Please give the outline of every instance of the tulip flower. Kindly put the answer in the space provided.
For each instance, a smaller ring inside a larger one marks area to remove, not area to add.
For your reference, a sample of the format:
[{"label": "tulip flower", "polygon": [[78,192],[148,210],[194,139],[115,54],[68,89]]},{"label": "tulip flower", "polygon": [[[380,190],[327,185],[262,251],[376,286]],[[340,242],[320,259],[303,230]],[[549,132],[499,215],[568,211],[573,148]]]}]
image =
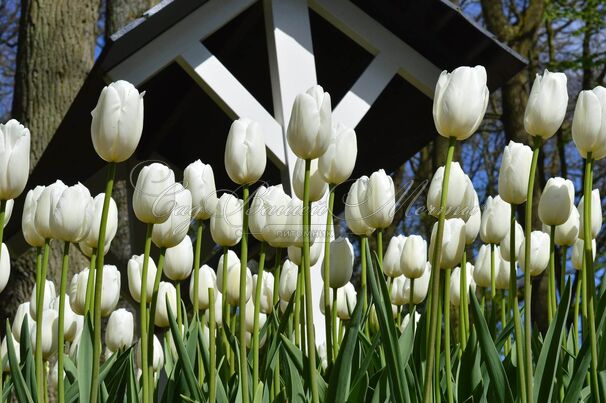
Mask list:
[{"label": "tulip flower", "polygon": [[[164,354],[162,346],[158,338],[154,334],[153,338],[152,351],[152,360],[151,365],[154,371],[155,372],[159,372],[164,366]],[[141,345],[141,340],[139,340],[135,349],[135,360],[138,368],[142,368]]]},{"label": "tulip flower", "polygon": [[[314,266],[319,259],[322,249],[323,244],[319,241],[314,241],[310,246],[310,266]],[[290,260],[294,263],[299,266],[301,265],[301,248],[296,246],[289,246],[287,252],[288,250],[288,256]]]},{"label": "tulip flower", "polygon": [[491,261],[491,249],[489,245],[482,245],[477,255],[473,272],[473,278],[477,286],[485,288],[491,287],[492,275],[493,274],[496,281],[496,271],[499,266],[501,258],[497,248],[497,253],[494,253],[494,264],[495,272],[491,273],[492,262]]},{"label": "tulip flower", "polygon": [[218,200],[213,170],[211,165],[202,163],[200,160],[196,160],[187,166],[184,171],[184,187],[189,190],[191,194],[193,211],[192,212],[195,219],[200,220],[204,220],[208,219],[214,214]]},{"label": "tulip flower", "polygon": [[[267,314],[271,314],[273,310],[273,306],[274,274],[264,271],[263,272],[262,277],[261,292],[259,298],[259,302],[260,312]],[[255,274],[252,279],[253,285],[253,289],[256,289],[259,275]]]},{"label": "tulip flower", "polygon": [[[247,311],[245,317],[246,318],[245,325],[246,329],[248,333],[253,333],[255,329],[254,328],[254,303],[252,297],[246,304],[246,309]],[[259,313],[259,330],[264,326],[267,319],[267,315],[263,313]]]},{"label": "tulip flower", "polygon": [[357,295],[353,284],[349,283],[349,282],[342,287],[337,289],[337,316],[342,320],[349,320],[355,308],[357,300]]},{"label": "tulip flower", "polygon": [[304,93],[297,95],[294,102],[287,131],[287,138],[289,146],[297,157],[303,159],[312,160],[318,158],[324,154],[329,146],[332,132],[331,97],[321,86],[317,85],[310,88]]},{"label": "tulip flower", "polygon": [[164,248],[172,248],[178,245],[187,235],[191,221],[192,205],[192,199],[190,191],[186,189],[179,183],[176,183],[170,191],[172,194],[173,202],[172,210],[167,220],[162,223],[154,225],[152,233],[152,240],[157,247]]},{"label": "tulip flower", "polygon": [[499,171],[498,186],[499,195],[505,202],[516,205],[526,202],[529,177],[532,159],[532,149],[524,144],[510,141],[504,150]]},{"label": "tulip flower", "polygon": [[505,236],[509,228],[510,205],[501,199],[498,195],[495,197],[488,196],[483,214],[482,215],[480,230],[480,236],[483,242],[491,244],[498,244]]},{"label": "tulip flower", "polygon": [[[97,248],[99,239],[99,225],[101,221],[104,201],[105,197],[105,193],[101,193],[94,197],[92,204],[92,218],[89,232],[84,241],[85,245],[91,248]],[[118,224],[118,211],[116,203],[113,198],[110,197],[109,207],[107,215],[106,229],[104,242],[106,250],[108,249],[117,232]]]},{"label": "tulip flower", "polygon": [[67,187],[62,181],[58,180],[56,182],[48,186],[42,190],[36,204],[36,209],[34,222],[37,233],[44,239],[51,239],[53,236],[53,232],[51,222],[51,217],[54,213],[56,204],[63,192]]},{"label": "tulip flower", "polygon": [[[423,272],[421,276],[415,279],[409,279],[404,285],[404,293],[412,304],[417,305],[423,302],[427,295],[429,288],[429,283],[431,275],[431,265],[428,261],[425,265]],[[410,300],[410,296],[412,293],[412,300]]]},{"label": "tulip flower", "polygon": [[507,261],[511,261],[512,257],[514,261],[518,259],[518,252],[520,248],[524,241],[524,231],[521,225],[516,221],[515,224],[515,247],[513,253],[513,258],[510,249],[510,235],[511,230],[510,228],[504,238],[500,241],[499,245],[499,249],[502,257]]},{"label": "tulip flower", "polygon": [[550,226],[555,226],[563,224],[569,218],[571,209],[574,207],[574,185],[570,180],[558,177],[548,179],[540,198],[538,211],[539,217],[544,224]]},{"label": "tulip flower", "polygon": [[92,112],[91,135],[94,148],[98,155],[107,162],[121,162],[127,160],[134,152],[141,137],[143,126],[143,115],[144,111],[143,102],[144,93],[139,93],[137,89],[127,81],[119,80],[103,88],[97,104]]},{"label": "tulip flower", "polygon": [[66,188],[60,193],[55,193],[54,208],[50,215],[49,220],[52,238],[73,243],[77,243],[83,240],[89,233],[93,217],[93,200],[88,189],[83,185],[79,183]]},{"label": "tulip flower", "polygon": [[70,305],[75,313],[79,315],[84,315],[85,311],[86,295],[87,291],[88,277],[91,271],[87,268],[79,272],[74,274],[71,280],[69,291],[69,295]]},{"label": "tulip flower", "polygon": [[0,348],[0,364],[2,364],[2,370],[5,374],[10,372],[10,366],[9,361],[7,341],[7,337],[11,337],[15,352],[15,355],[17,359],[17,363],[21,363],[20,354],[20,344],[16,338],[9,332],[2,340]]},{"label": "tulip flower", "polygon": [[[498,267],[496,277],[496,288],[500,290],[507,290],[509,286],[510,278],[510,262],[502,258],[498,258]],[[502,253],[499,255],[502,256]]]},{"label": "tulip flower", "polygon": [[[461,268],[462,267],[458,266],[452,270],[450,281],[450,299],[451,305],[455,306],[459,306],[461,302],[461,298],[462,294],[461,289]],[[470,289],[472,293],[475,292],[476,284],[473,277],[473,273],[475,272],[474,267],[471,263],[467,262],[466,265],[466,277],[465,275],[466,285],[468,290]],[[466,299],[467,304],[469,304],[469,299]]]},{"label": "tulip flower", "polygon": [[398,235],[391,238],[383,258],[383,265],[382,267],[383,271],[388,277],[395,278],[403,274],[401,262],[402,252],[404,248],[405,244],[407,240],[406,236],[402,235]]},{"label": "tulip flower", "polygon": [[[402,319],[402,321],[400,325],[400,331],[403,333],[408,325],[410,321],[411,314],[406,314]],[[413,329],[416,334],[416,328],[418,327],[417,325],[421,317],[421,313],[420,315],[416,310],[413,315],[414,321],[414,325]]]},{"label": "tulip flower", "polygon": [[[469,214],[469,210],[473,208],[473,205],[469,205],[468,196],[468,187],[470,183],[458,162],[452,162],[448,183],[448,192],[446,202],[443,207],[446,218],[467,218],[464,216]],[[431,181],[427,196],[427,205],[428,211],[433,217],[438,217],[440,213],[440,206],[442,191],[442,186],[444,175],[444,166],[440,166],[436,171]]]},{"label": "tulip flower", "polygon": [[585,90],[580,92],[578,96],[573,118],[572,127],[572,134],[573,140],[582,157],[587,158],[587,154],[591,152],[591,159],[598,160],[606,156],[606,88],[599,86],[591,90]]},{"label": "tulip flower", "polygon": [[[42,332],[42,337],[40,346],[44,360],[48,360],[51,356],[57,352],[58,319],[58,312],[52,309],[45,309],[42,314],[42,317],[40,323],[34,322],[34,330],[33,334],[35,334],[35,329],[40,325]],[[37,339],[32,337],[32,347],[35,352],[38,346],[36,345]]]},{"label": "tulip flower", "polygon": [[[532,231],[530,241],[530,265],[529,272],[531,276],[538,276],[546,269],[549,262],[549,245],[550,239],[549,235],[541,231]],[[519,260],[520,268],[524,271],[526,271],[526,257],[524,251],[524,245],[521,245],[519,252]]]},{"label": "tulip flower", "polygon": [[191,240],[187,234],[179,244],[166,250],[163,272],[168,278],[174,281],[182,281],[189,277],[192,271],[194,258],[193,248]]},{"label": "tulip flower", "polygon": [[283,264],[280,275],[279,290],[279,295],[281,300],[286,302],[290,302],[292,296],[297,288],[298,266],[291,262],[290,260],[286,259]]},{"label": "tulip flower", "polygon": [[24,320],[27,318],[28,328],[34,322],[34,318],[30,315],[30,302],[29,301],[20,304],[17,309],[13,320],[11,329],[15,340],[21,340],[21,333]]},{"label": "tulip flower", "polygon": [[[318,170],[318,159],[313,159],[310,164],[309,189],[309,198],[310,202],[315,202],[321,200],[328,188],[327,184],[323,179]],[[293,187],[295,194],[299,199],[303,200],[304,196],[305,162],[305,160],[298,158],[295,164],[293,175]]]},{"label": "tulip flower", "polygon": [[[55,284],[50,280],[45,280],[44,294],[41,306],[42,310],[51,309],[51,305],[56,297]],[[31,296],[30,301],[30,315],[36,319],[37,305],[37,294],[36,285],[34,285]]]},{"label": "tulip flower", "polygon": [[11,119],[5,124],[0,124],[0,173],[0,200],[6,200],[13,199],[19,196],[24,190],[29,176],[30,164],[30,144],[31,140],[30,131],[21,124],[16,119]]},{"label": "tulip flower", "polygon": [[251,184],[258,181],[263,174],[265,170],[267,160],[265,142],[261,129],[258,123],[246,118],[241,118],[232,122],[227,139],[225,149],[224,164],[229,177],[234,182],[240,185],[244,185]]},{"label": "tulip flower", "polygon": [[[590,218],[591,216],[590,228],[591,238],[596,239],[601,229],[602,223],[602,218],[601,199],[600,194],[598,189],[594,189],[591,193],[591,211]],[[584,228],[584,201],[586,197],[582,196],[579,203],[577,207],[580,218],[580,228]],[[585,239],[582,229],[579,233],[579,239]]]},{"label": "tulip flower", "polygon": [[473,67],[459,67],[450,73],[443,71],[440,76],[436,85],[433,106],[433,115],[436,128],[439,134],[446,138],[454,137],[458,140],[464,140],[472,135],[478,128],[484,116],[489,98],[489,93],[486,83],[486,70],[482,65]]},{"label": "tulip flower", "polygon": [[116,352],[122,349],[128,348],[133,343],[134,327],[134,319],[133,314],[125,309],[121,308],[116,310],[111,314],[107,323],[105,337],[105,342],[109,350],[113,352]]},{"label": "tulip flower", "polygon": [[331,288],[341,288],[350,281],[353,272],[354,254],[353,247],[347,238],[340,237],[330,242],[330,272],[329,283]]},{"label": "tulip flower", "polygon": [[[579,228],[580,230],[580,217],[577,208],[572,207],[570,211],[570,214],[565,223],[555,226],[555,244],[562,246],[573,246],[580,235]],[[543,232],[549,233],[550,229],[547,225],[543,225]]]},{"label": "tulip flower", "polygon": [[[203,265],[199,270],[198,287],[198,305],[199,309],[207,310],[210,306],[210,302],[208,289],[213,289],[216,296],[218,292],[217,288],[217,278],[215,273],[212,268],[207,265]],[[194,280],[195,279],[191,278],[190,283],[190,287],[189,292],[190,300],[194,301]]]},{"label": "tulip flower", "polygon": [[360,204],[360,209],[362,213],[362,217],[369,226],[374,228],[381,229],[388,227],[393,221],[395,210],[395,190],[392,178],[381,169],[373,173],[367,181],[361,181],[358,187],[358,200]]},{"label": "tulip flower", "polygon": [[375,229],[367,224],[361,209],[362,207],[362,203],[365,203],[367,199],[366,191],[367,187],[368,177],[362,176],[351,185],[345,204],[345,217],[348,228],[355,234],[359,236],[369,236]]},{"label": "tulip flower", "polygon": [[5,243],[2,243],[1,247],[0,262],[0,293],[3,291],[7,284],[10,276],[11,265],[9,252],[7,247]]},{"label": "tulip flower", "polygon": [[[141,286],[144,255],[134,255],[128,260],[127,271],[129,290],[132,297],[136,302],[140,302],[141,298]],[[148,275],[146,281],[147,286],[146,291],[146,301],[150,302],[153,291],[154,279],[156,275],[157,269],[153,259],[149,256],[148,265]]]},{"label": "tulip flower", "polygon": [[115,308],[119,300],[120,294],[121,280],[120,273],[115,265],[104,265],[103,270],[103,280],[100,304],[101,315],[104,317],[110,315]]},{"label": "tulip flower", "polygon": [[242,235],[243,216],[242,218],[243,201],[231,194],[225,192],[219,199],[217,204],[215,213],[211,218],[210,223],[211,235],[214,241],[221,246],[230,247],[235,245],[240,242]]},{"label": "tulip flower", "polygon": [[45,188],[44,186],[36,186],[35,188],[28,191],[25,199],[22,218],[22,232],[25,239],[28,244],[35,247],[40,247],[44,246],[44,237],[37,232],[35,221],[38,200]]},{"label": "tulip flower", "polygon": [[[64,309],[63,319],[64,333],[64,340],[69,342],[73,341],[76,334],[77,327],[77,323],[76,318],[77,314],[73,311],[70,305],[69,298],[65,298],[64,303],[65,304]],[[51,304],[51,308],[60,313],[60,299],[58,295]]]},{"label": "tulip flower", "polygon": [[[227,303],[233,306],[238,306],[240,295],[240,274],[241,264],[239,260],[233,264],[230,259],[226,277],[227,287],[224,296],[226,299]],[[252,275],[250,269],[246,268],[246,279],[244,299],[248,301],[252,294]],[[221,285],[222,277],[226,274],[222,272],[218,277],[218,281]]]},{"label": "tulip flower", "polygon": [[167,300],[172,312],[176,312],[177,306],[177,298],[175,286],[168,282],[159,282],[158,297],[154,320],[154,324],[159,327],[165,328],[169,326],[169,322]]},{"label": "tulip flower", "polygon": [[[444,221],[444,229],[442,243],[438,260],[440,262],[439,267],[443,269],[455,267],[461,260],[465,244],[465,235],[464,228],[465,224],[463,220],[459,218],[452,218]],[[430,242],[430,246],[429,251],[431,257],[433,253],[438,223],[436,222],[433,227]]]},{"label": "tulip flower", "polygon": [[256,192],[249,211],[249,227],[251,234],[260,241],[264,241],[275,247],[284,247],[286,242],[284,234],[290,213],[289,209],[291,198],[284,191],[281,185],[266,187],[261,186]]},{"label": "tulip flower", "polygon": [[410,281],[410,280],[403,275],[399,275],[399,276],[392,278],[390,298],[392,304],[400,306],[408,304],[410,300],[410,293],[405,293],[405,284]]},{"label": "tulip flower", "polygon": [[144,167],[139,173],[135,187],[133,197],[133,209],[136,216],[139,220],[147,224],[159,224],[165,222],[169,217],[174,205],[175,195],[175,180],[174,173],[168,166],[158,163],[153,163]]},{"label": "tulip flower", "polygon": [[325,153],[318,158],[318,171],[325,182],[330,184],[337,185],[346,181],[351,175],[356,162],[357,152],[357,140],[355,130],[338,123],[332,125],[330,141]]},{"label": "tulip flower", "polygon": [[401,253],[400,262],[401,271],[407,278],[414,279],[421,277],[424,273],[428,261],[427,254],[427,241],[419,235],[410,235],[406,240]]},{"label": "tulip flower", "polygon": [[538,136],[544,139],[552,137],[560,127],[565,116],[568,103],[567,82],[567,76],[563,73],[551,73],[546,68],[543,75],[537,74],[530,93],[525,111],[524,120],[524,126],[526,131],[532,136]]},{"label": "tulip flower", "polygon": [[[578,239],[575,243],[573,248],[572,255],[572,263],[573,267],[577,270],[582,270],[583,265],[584,253],[584,240]],[[592,252],[594,261],[595,261],[596,251],[596,240],[592,238]]]}]

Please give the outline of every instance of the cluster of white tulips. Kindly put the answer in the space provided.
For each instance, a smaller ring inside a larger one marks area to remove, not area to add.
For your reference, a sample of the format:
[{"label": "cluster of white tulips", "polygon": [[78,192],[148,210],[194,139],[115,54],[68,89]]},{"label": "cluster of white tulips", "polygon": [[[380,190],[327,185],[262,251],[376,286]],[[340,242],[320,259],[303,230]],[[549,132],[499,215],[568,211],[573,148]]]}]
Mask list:
[{"label": "cluster of white tulips", "polygon": [[[103,263],[118,228],[118,208],[111,196],[117,163],[127,160],[135,151],[143,130],[143,94],[122,80],[105,87],[92,114],[91,134],[96,153],[109,164],[105,192],[93,197],[83,184],[68,186],[59,181],[27,191],[22,220],[23,237],[36,251],[36,284],[29,300],[20,305],[3,341],[1,353],[7,381],[0,384],[12,388],[18,399],[46,400],[48,384],[55,385],[59,402],[74,401],[77,390],[81,401],[108,401],[110,394],[122,392],[146,403],[172,392],[192,400],[273,401],[294,392],[293,372],[296,366],[305,380],[305,400],[325,401],[327,374],[342,368],[356,338],[365,338],[368,346],[380,339],[381,363],[393,372],[400,352],[387,349],[393,328],[403,335],[410,326],[413,338],[423,316],[424,375],[421,379],[423,401],[432,401],[440,392],[443,378],[448,402],[454,402],[451,342],[462,355],[475,333],[469,315],[478,293],[484,314],[499,312],[491,330],[513,328],[514,337],[504,336],[502,355],[517,354],[516,377],[521,402],[531,402],[534,396],[531,314],[531,278],[548,270],[548,320],[555,318],[567,291],[564,266],[559,289],[555,278],[555,246],[559,246],[566,261],[566,248],[572,247],[572,265],[584,274],[578,284],[573,322],[575,353],[579,353],[579,306],[582,302],[583,334],[591,347],[590,385],[592,393],[599,393],[594,270],[595,240],[603,223],[599,190],[592,190],[592,163],[606,155],[606,90],[601,87],[579,94],[572,125],[573,139],[586,163],[584,196],[576,206],[574,184],[566,178],[550,178],[540,196],[538,212],[543,231],[532,231],[532,201],[538,153],[543,141],[554,135],[564,120],[568,99],[565,74],[545,72],[533,85],[524,121],[534,147],[511,142],[504,149],[499,176],[499,195],[489,196],[482,209],[471,179],[453,159],[455,144],[470,137],[482,122],[489,98],[484,67],[462,67],[440,76],[435,92],[433,114],[438,133],[450,140],[446,163],[435,172],[427,193],[427,212],[437,219],[428,241],[418,234],[394,235],[383,249],[383,231],[393,223],[397,195],[392,178],[381,169],[354,181],[348,191],[344,214],[349,229],[360,241],[361,282],[358,291],[351,281],[356,255],[348,237],[333,237],[334,189],[351,178],[357,155],[355,130],[332,121],[330,96],[319,85],[295,97],[286,140],[297,157],[292,180],[293,195],[281,185],[255,187],[267,165],[262,127],[245,117],[234,121],[227,136],[224,165],[230,179],[241,188],[242,199],[234,192],[217,193],[212,167],[197,160],[185,168],[181,184],[168,166],[155,162],[143,167],[138,174],[132,201],[135,216],[147,226],[143,253],[132,257],[123,269]],[[29,131],[13,119],[0,127],[2,176],[0,180],[0,229],[9,221],[13,199],[24,191],[29,171]],[[325,342],[316,347],[310,269],[320,262],[323,281],[320,303],[325,322]],[[59,290],[47,276],[50,241],[63,243],[63,257]],[[202,234],[207,224],[213,240],[223,251],[216,268],[202,264]],[[119,308],[122,269],[127,271],[129,295],[140,305],[137,314]],[[70,245],[75,244],[91,261],[68,280]],[[0,291],[8,281],[11,260],[4,243],[0,252]],[[524,310],[520,312],[517,289],[518,264],[524,274]],[[249,234],[259,242],[258,260],[249,260]],[[526,203],[525,228],[516,222],[516,207]],[[182,299],[181,283],[189,280],[190,310]],[[458,335],[451,336],[451,309],[458,312]],[[482,242],[472,266],[470,247],[479,235]],[[390,379],[391,397],[398,402],[403,397]],[[273,248],[273,268],[266,269],[267,248]],[[103,354],[100,318],[107,317]],[[325,217],[314,210],[314,204],[326,206]],[[24,390],[24,379],[34,380],[35,388]],[[368,240],[376,235],[376,251],[371,252]],[[33,365],[22,355],[34,351]],[[115,368],[118,374],[110,381],[109,368]],[[291,353],[275,353],[280,344]],[[444,349],[444,367],[436,363]],[[152,242],[159,251],[152,259]],[[19,346],[30,337],[31,347]],[[290,382],[280,369],[287,368]],[[160,377],[170,380],[161,387]]]}]

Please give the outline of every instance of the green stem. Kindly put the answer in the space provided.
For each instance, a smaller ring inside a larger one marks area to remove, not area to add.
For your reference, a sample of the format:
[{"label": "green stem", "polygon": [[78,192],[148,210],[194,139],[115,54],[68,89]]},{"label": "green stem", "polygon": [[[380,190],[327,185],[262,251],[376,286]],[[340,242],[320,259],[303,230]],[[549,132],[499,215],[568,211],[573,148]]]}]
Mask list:
[{"label": "green stem", "polygon": [[201,255],[202,239],[204,227],[203,220],[197,219],[197,225],[194,256],[194,274],[194,300],[192,301],[193,305],[194,314],[198,314],[199,303],[198,299],[199,283],[199,272]]},{"label": "green stem", "polygon": [[438,294],[436,294],[436,298],[438,301],[438,306],[437,319],[438,327],[437,332],[439,333],[436,339],[435,346],[437,357],[437,365],[435,365],[435,377],[434,394],[436,403],[440,403],[442,394],[441,385],[441,368],[440,364],[441,344],[442,339],[441,335],[443,312],[443,297],[444,277],[441,276],[439,280],[439,285]]},{"label": "green stem", "polygon": [[[273,303],[274,307],[278,306],[279,300],[279,289],[281,266],[281,248],[276,248],[274,260],[274,280],[273,299]],[[274,391],[274,396],[277,396],[280,392],[281,388],[280,383],[280,358],[278,353],[276,359],[276,363],[273,372],[273,376],[272,387]]]},{"label": "green stem", "polygon": [[302,260],[301,265],[298,269],[297,278],[297,284],[294,297],[294,315],[293,319],[295,338],[295,344],[302,350],[301,343],[300,325],[301,307],[301,295],[303,286],[302,282],[303,270],[303,262]]},{"label": "green stem", "polygon": [[382,240],[383,236],[383,229],[378,227],[377,232],[377,249],[378,261],[382,270],[383,256],[383,244]]},{"label": "green stem", "polygon": [[414,291],[415,279],[411,277],[410,281],[410,285],[409,306],[409,323],[411,324],[413,333],[413,337],[414,337],[416,324],[415,317]]},{"label": "green stem", "polygon": [[319,398],[316,379],[316,360],[315,333],[313,323],[313,315],[311,283],[310,268],[310,221],[308,212],[310,208],[310,200],[309,189],[311,160],[305,160],[304,198],[303,199],[304,212],[303,217],[303,248],[304,272],[305,294],[306,316],[307,326],[306,325],[309,365],[309,376],[312,399],[312,403],[319,403]]},{"label": "green stem", "polygon": [[[143,398],[143,403],[150,403],[150,374],[153,360],[149,361],[148,338],[148,326],[150,322],[153,326],[154,319],[150,314],[148,323],[147,310],[147,281],[149,258],[151,247],[151,237],[154,224],[148,223],[146,227],[146,234],[144,252],[144,256],[141,279],[139,313],[140,318],[141,340],[141,346],[142,376],[143,382],[142,386]],[[95,298],[95,303],[101,299]],[[153,337],[152,339],[152,349],[153,347]]]},{"label": "green stem", "polygon": [[561,246],[561,257],[562,259],[560,275],[560,288],[559,286],[560,297],[562,298],[564,292],[566,280],[567,254],[567,246]]},{"label": "green stem", "polygon": [[451,269],[449,268],[445,270],[444,285],[444,318],[445,330],[444,334],[445,344],[444,348],[445,356],[445,364],[447,383],[447,388],[448,402],[453,403],[454,398],[453,396],[452,375],[451,360],[450,337],[450,281]]},{"label": "green stem", "polygon": [[574,314],[573,327],[574,339],[573,337],[574,349],[576,355],[579,351],[579,345],[578,341],[579,337],[579,306],[581,295],[581,290],[582,276],[579,276],[577,283],[575,295]]},{"label": "green stem", "polygon": [[[50,239],[45,239],[44,249],[40,273],[40,283],[36,290],[36,324],[42,324],[43,305],[46,279],[46,273],[48,265],[50,246]],[[44,387],[45,371],[43,359],[42,348],[38,348],[42,345],[42,326],[38,325],[36,328],[36,345],[37,347],[35,353],[36,374],[37,384],[37,395],[40,401],[46,393],[46,389]]]},{"label": "green stem", "polygon": [[491,243],[490,246],[491,269],[491,299],[493,304],[496,296],[496,285],[495,264],[495,244]]},{"label": "green stem", "polygon": [[252,340],[253,352],[253,390],[256,390],[259,383],[259,326],[260,304],[260,300],[262,288],[264,270],[265,258],[266,255],[265,250],[266,244],[262,241],[259,257],[259,265],[255,293],[255,297],[253,301],[254,305],[254,312]]},{"label": "green stem", "polygon": [[467,275],[466,270],[466,249],[464,251],[460,268],[459,283],[460,296],[459,301],[459,327],[460,349],[461,347],[459,356],[461,356],[463,351],[465,351],[466,344],[465,327],[465,311],[467,307],[465,298],[467,281],[466,278]]},{"label": "green stem", "polygon": [[[368,307],[367,290],[367,263],[366,248],[368,240],[367,236],[360,236],[361,250],[361,289],[363,300],[363,309],[365,313]],[[366,321],[364,325],[364,329],[366,336],[369,336],[369,330],[368,321]]]},{"label": "green stem", "polygon": [[96,267],[96,257],[97,251],[96,247],[93,248],[90,260],[89,275],[87,280],[87,284],[85,304],[85,316],[89,312],[93,306],[94,302],[94,290],[95,284],[94,280],[95,276],[94,275]]},{"label": "green stem", "polygon": [[177,282],[175,288],[176,288],[176,292],[177,314],[177,322],[179,330],[179,332],[182,332],[183,318],[183,311],[181,293],[181,286],[180,282]]},{"label": "green stem", "polygon": [[550,228],[550,252],[549,269],[548,276],[550,292],[550,297],[549,304],[550,308],[547,312],[551,311],[551,318],[548,314],[548,319],[550,323],[554,316],[557,308],[556,296],[555,273],[555,231],[556,227],[552,225]]},{"label": "green stem", "polygon": [[333,339],[331,330],[332,320],[330,298],[330,244],[332,233],[333,219],[332,215],[334,203],[334,185],[330,183],[329,188],[328,207],[325,233],[323,272],[323,290],[324,300],[323,300],[325,316],[326,350],[328,368],[331,368],[335,354],[333,350]]},{"label": "green stem", "polygon": [[431,262],[431,267],[433,280],[431,292],[431,298],[429,336],[429,342],[427,346],[427,362],[425,374],[424,397],[425,402],[432,402],[432,376],[434,369],[436,354],[434,347],[436,343],[437,330],[438,302],[439,298],[440,272],[439,264],[443,234],[444,230],[445,210],[442,206],[445,206],[447,197],[451,163],[453,158],[456,141],[455,137],[450,137],[447,156],[442,184],[442,191],[440,205],[440,211],[435,241],[435,247],[433,251]]},{"label": "green stem", "polygon": [[467,285],[467,269],[466,271],[467,263],[467,252],[468,251],[464,250],[463,255],[462,267],[466,268],[462,276],[464,280],[462,293],[463,299],[463,314],[465,327],[464,328],[465,334],[464,332],[465,337],[464,339],[466,345],[467,343],[467,339],[469,335],[469,325],[470,327],[469,318],[469,313],[468,309],[469,303],[468,295],[469,289]]},{"label": "green stem", "polygon": [[[97,403],[100,386],[99,373],[100,369],[101,349],[101,309],[100,305],[103,279],[104,255],[104,248],[108,213],[112,194],[116,168],[116,162],[109,162],[108,169],[102,214],[99,230],[99,237],[97,245],[97,259],[95,271],[95,287],[93,311],[94,319],[93,330],[94,334],[93,341],[93,350],[91,378],[90,403]],[[94,274],[89,270],[89,276]],[[144,400],[145,403],[149,400]]]},{"label": "green stem", "polygon": [[[230,310],[228,306],[226,296],[227,282],[228,260],[228,248],[224,246],[223,250],[222,279],[221,283],[222,305],[222,318],[224,326],[230,326]],[[234,371],[233,362],[230,358],[231,354],[230,348],[226,332],[223,327],[221,330],[221,335],[222,341],[224,348],[225,359],[229,364],[230,375],[233,375]]]},{"label": "green stem", "polygon": [[216,357],[215,330],[216,332],[215,303],[214,288],[210,287],[208,288],[209,304],[209,345],[210,353],[209,351],[210,359],[209,392],[209,402],[214,403],[216,399]]},{"label": "green stem", "polygon": [[[502,331],[504,330],[507,323],[506,318],[506,306],[505,291],[501,289],[500,294],[500,307],[501,321]],[[509,338],[505,341],[504,348],[504,354],[506,357],[509,353]]]},{"label": "green stem", "polygon": [[[334,341],[333,345],[332,358],[335,362],[338,354],[339,348],[339,342],[337,334],[337,290],[336,288],[332,290],[332,306],[335,309],[331,309],[332,332],[332,336]],[[328,355],[328,350],[327,353]]]},{"label": "green stem", "polygon": [[243,403],[249,403],[248,372],[248,363],[246,349],[246,283],[247,273],[248,251],[248,223],[249,213],[248,209],[249,203],[249,185],[243,185],[243,221],[241,245],[241,259],[239,293],[239,322],[240,364],[240,381],[242,393],[242,399]]},{"label": "green stem", "polygon": [[58,378],[57,398],[59,403],[63,403],[65,400],[64,373],[63,369],[64,367],[64,341],[65,299],[67,284],[67,277],[69,257],[69,252],[70,242],[65,241],[62,262],[61,276],[59,300],[58,327],[58,358],[57,362],[58,368],[57,372]]}]

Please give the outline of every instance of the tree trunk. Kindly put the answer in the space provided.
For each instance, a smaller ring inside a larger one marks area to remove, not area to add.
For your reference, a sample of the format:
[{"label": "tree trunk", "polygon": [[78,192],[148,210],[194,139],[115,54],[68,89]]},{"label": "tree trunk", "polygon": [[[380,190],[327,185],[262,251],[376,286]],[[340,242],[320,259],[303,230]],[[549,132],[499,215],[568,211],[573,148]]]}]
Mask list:
[{"label": "tree trunk", "polygon": [[106,35],[110,36],[129,23],[140,16],[149,9],[159,2],[157,0],[107,0],[106,7],[106,18],[107,24]]}]

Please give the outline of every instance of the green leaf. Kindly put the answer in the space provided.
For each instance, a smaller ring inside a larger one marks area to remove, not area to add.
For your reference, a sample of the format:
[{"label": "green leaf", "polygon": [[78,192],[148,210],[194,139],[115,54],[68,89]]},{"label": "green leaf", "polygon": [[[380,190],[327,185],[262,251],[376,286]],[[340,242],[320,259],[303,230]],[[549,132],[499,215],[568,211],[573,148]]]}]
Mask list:
[{"label": "green leaf", "polygon": [[91,386],[92,361],[91,357],[93,356],[93,332],[90,314],[87,314],[84,319],[83,327],[78,344],[77,359],[79,401],[84,403],[88,401],[90,396]]},{"label": "green leaf", "polygon": [[470,399],[475,402],[481,394],[482,390],[481,384],[482,380],[480,353],[478,349],[477,338],[474,328],[472,328],[465,350],[462,354],[458,372],[457,389],[457,398],[459,402],[464,402]]},{"label": "green leaf", "polygon": [[33,400],[38,401],[37,394],[36,381],[35,366],[35,362],[29,330],[28,315],[26,315],[22,323],[22,327],[20,337],[20,360],[22,368],[22,372],[25,381],[29,388]]},{"label": "green leaf", "polygon": [[[34,401],[26,384],[20,369],[18,358],[17,360],[12,334],[6,337],[9,363],[11,375],[15,391],[16,396],[19,402],[24,402],[33,403]],[[8,319],[6,322],[6,330],[7,328],[9,333],[11,328]]]}]

